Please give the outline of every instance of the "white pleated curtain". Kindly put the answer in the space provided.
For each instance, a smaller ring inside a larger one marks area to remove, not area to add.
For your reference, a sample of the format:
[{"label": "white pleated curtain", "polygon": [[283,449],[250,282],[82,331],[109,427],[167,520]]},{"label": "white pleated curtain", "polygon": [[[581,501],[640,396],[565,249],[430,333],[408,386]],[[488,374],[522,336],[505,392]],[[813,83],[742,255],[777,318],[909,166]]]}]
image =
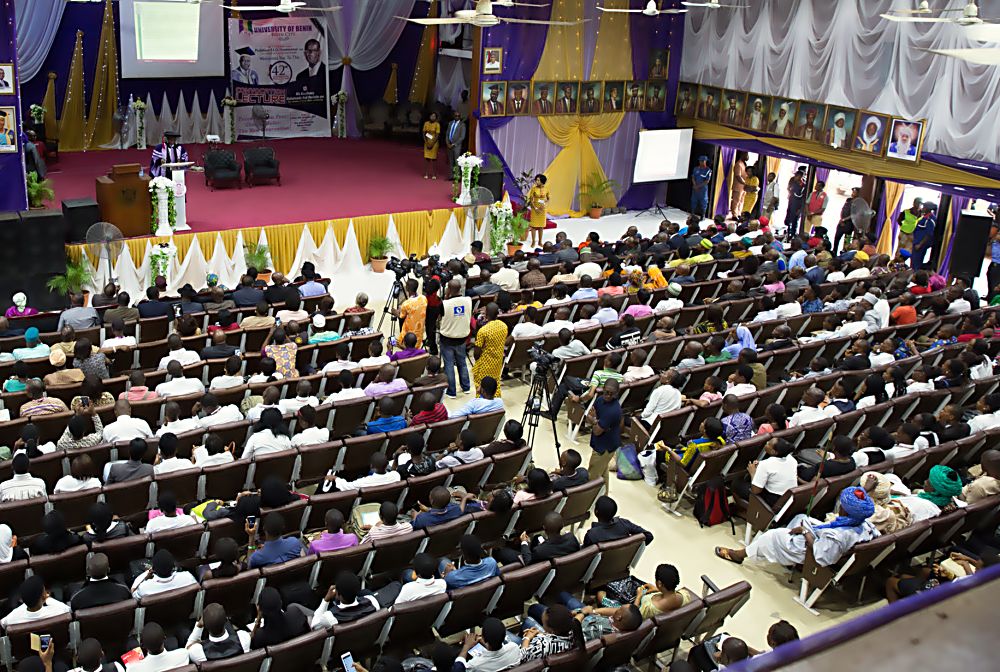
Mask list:
[{"label": "white pleated curtain", "polygon": [[[328,14],[328,35],[329,70],[344,68],[341,88],[347,95],[347,108],[346,123],[348,136],[357,137],[361,136],[360,110],[352,74],[353,70],[365,71],[374,69],[384,62],[395,45],[407,22],[397,16],[410,17],[416,0],[322,0],[326,6],[342,5],[343,10]],[[351,59],[349,65],[344,64],[344,57]]]},{"label": "white pleated curtain", "polygon": [[[681,78],[687,81],[870,110],[916,119],[930,120],[924,151],[1000,163],[1000,146],[995,137],[1000,120],[1000,70],[996,66],[980,65],[925,52],[921,50],[979,47],[1000,48],[1000,43],[981,42],[971,38],[973,31],[954,24],[892,22],[879,16],[890,9],[914,9],[913,0],[754,0],[747,9],[689,12],[686,16]],[[1000,0],[984,0],[979,3],[982,16],[1000,17]],[[963,0],[932,3],[935,8],[961,9],[967,3]]]},{"label": "white pleated curtain", "polygon": [[16,39],[18,63],[18,81],[23,84],[35,77],[40,71],[55,39],[66,5],[67,0],[14,0],[16,24]]}]

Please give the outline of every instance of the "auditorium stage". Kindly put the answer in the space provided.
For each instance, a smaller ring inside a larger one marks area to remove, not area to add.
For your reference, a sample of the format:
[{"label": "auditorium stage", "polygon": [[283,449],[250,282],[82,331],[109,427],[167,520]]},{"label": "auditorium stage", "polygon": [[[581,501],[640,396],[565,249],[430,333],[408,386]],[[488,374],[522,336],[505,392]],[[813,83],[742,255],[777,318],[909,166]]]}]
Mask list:
[{"label": "auditorium stage", "polygon": [[[241,162],[241,150],[263,144],[274,148],[281,165],[281,184],[211,190],[205,183],[203,173],[188,174],[188,221],[193,233],[324,220],[367,215],[452,208],[450,175],[444,151],[440,152],[438,166],[439,180],[423,180],[424,163],[420,146],[379,139],[300,138],[228,145]],[[151,150],[129,149],[60,153],[59,162],[52,165],[50,175],[56,194],[56,202],[66,199],[95,197],[95,178],[107,173],[115,163],[141,163],[148,169]],[[186,145],[191,160],[202,166],[207,145]]]}]

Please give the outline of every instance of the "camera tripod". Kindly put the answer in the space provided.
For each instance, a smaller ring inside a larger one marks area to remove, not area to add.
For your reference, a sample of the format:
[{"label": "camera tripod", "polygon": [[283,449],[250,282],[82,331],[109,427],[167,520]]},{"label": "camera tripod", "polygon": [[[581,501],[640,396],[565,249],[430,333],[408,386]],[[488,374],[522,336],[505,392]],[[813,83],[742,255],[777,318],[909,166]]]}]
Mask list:
[{"label": "camera tripod", "polygon": [[401,278],[397,275],[390,289],[383,307],[382,314],[379,319],[376,330],[380,332],[387,315],[390,317],[390,338],[396,337],[399,326],[399,321],[396,315],[391,312],[395,309],[397,316],[405,299],[406,293]]},{"label": "camera tripod", "polygon": [[[549,367],[539,372],[536,366],[536,370],[532,372],[528,396],[521,422],[524,433],[524,438],[529,448],[533,449],[535,434],[540,422],[543,399],[545,403],[546,410],[551,409],[551,395],[548,384],[550,380],[554,389],[556,382],[554,374]],[[558,462],[560,456],[561,445],[558,439],[555,416],[549,417]]]}]

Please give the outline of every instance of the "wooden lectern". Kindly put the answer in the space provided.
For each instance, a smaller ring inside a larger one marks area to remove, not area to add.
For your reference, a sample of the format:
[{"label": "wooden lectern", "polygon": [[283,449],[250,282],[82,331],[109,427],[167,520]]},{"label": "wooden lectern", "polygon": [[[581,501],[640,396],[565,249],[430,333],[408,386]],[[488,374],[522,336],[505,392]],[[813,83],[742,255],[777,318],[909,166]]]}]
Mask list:
[{"label": "wooden lectern", "polygon": [[146,175],[140,176],[141,164],[119,164],[112,167],[110,174],[96,178],[96,195],[102,220],[112,223],[119,228],[126,237],[150,235],[152,213],[149,189],[150,176]]}]

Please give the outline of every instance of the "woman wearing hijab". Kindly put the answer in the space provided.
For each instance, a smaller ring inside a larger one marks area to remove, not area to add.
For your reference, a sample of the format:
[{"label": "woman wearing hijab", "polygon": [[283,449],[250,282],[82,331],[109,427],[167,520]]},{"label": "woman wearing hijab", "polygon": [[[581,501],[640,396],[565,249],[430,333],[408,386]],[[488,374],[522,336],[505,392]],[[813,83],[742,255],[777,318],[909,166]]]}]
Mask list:
[{"label": "woman wearing hijab", "polygon": [[912,525],[913,521],[911,512],[897,499],[892,499],[892,490],[895,482],[893,478],[898,480],[898,476],[884,474],[877,472],[865,472],[860,479],[860,483],[870,495],[875,505],[875,513],[868,519],[882,535],[896,532]]},{"label": "woman wearing hijab", "polygon": [[862,130],[855,139],[854,148],[859,150],[877,154],[881,153],[882,131],[882,122],[878,117],[870,116],[864,122]]},{"label": "woman wearing hijab", "polygon": [[17,537],[13,533],[11,528],[6,524],[0,524],[0,564],[5,564],[14,561],[22,560],[28,557],[26,552],[22,549],[17,547]]},{"label": "woman wearing hijab", "polygon": [[735,342],[725,347],[725,350],[734,358],[738,357],[740,352],[744,349],[750,349],[756,352],[758,348],[750,330],[746,327],[741,325],[736,327],[735,334]]},{"label": "woman wearing hijab", "polygon": [[262,590],[258,600],[257,614],[255,622],[251,631],[251,650],[256,650],[283,643],[308,631],[309,627],[305,614],[296,608],[291,608],[287,611],[283,609],[281,596],[276,588],[268,586]]},{"label": "woman wearing hijab", "polygon": [[110,507],[106,503],[98,502],[90,507],[88,514],[88,524],[83,535],[83,540],[89,544],[129,536],[131,532],[127,524],[123,521],[116,519]]},{"label": "woman wearing hijab", "polygon": [[25,293],[19,292],[12,296],[13,305],[5,313],[6,318],[34,316],[38,314],[38,310],[27,305],[27,299]]},{"label": "woman wearing hijab", "polygon": [[938,464],[932,467],[923,489],[917,493],[899,498],[899,502],[912,512],[914,522],[930,519],[939,515],[954,506],[954,498],[960,496],[962,489],[962,483],[956,471],[950,467]]},{"label": "woman wearing hijab", "polygon": [[43,533],[34,539],[30,546],[31,554],[36,556],[46,554],[60,553],[72,547],[82,544],[83,540],[78,534],[68,531],[63,514],[57,510],[53,510],[44,515],[42,522]]}]

